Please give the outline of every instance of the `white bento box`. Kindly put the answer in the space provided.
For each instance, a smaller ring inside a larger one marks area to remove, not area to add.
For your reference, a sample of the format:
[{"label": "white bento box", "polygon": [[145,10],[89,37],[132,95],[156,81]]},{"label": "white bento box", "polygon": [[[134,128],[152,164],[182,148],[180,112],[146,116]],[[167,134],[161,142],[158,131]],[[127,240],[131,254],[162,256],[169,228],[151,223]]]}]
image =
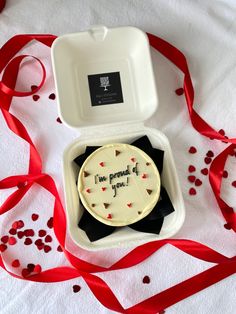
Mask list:
[{"label": "white bento box", "polygon": [[[161,131],[144,126],[144,121],[153,115],[158,106],[158,100],[150,53],[150,48],[147,36],[144,32],[134,27],[126,27],[108,28],[104,26],[96,26],[87,31],[78,33],[64,35],[57,38],[54,42],[52,48],[52,59],[58,104],[59,115],[64,124],[72,128],[77,129],[82,135],[65,150],[63,158],[64,186],[68,229],[71,237],[78,246],[88,250],[98,250],[119,247],[129,247],[156,240],[169,238],[176,234],[183,224],[185,217],[185,208],[174,161],[168,139]],[[76,183],[78,175],[79,167],[72,161],[85,151],[86,146],[99,146],[110,143],[130,143],[146,134],[154,147],[164,150],[164,161],[162,177],[162,183],[169,195],[175,211],[166,217],[159,235],[138,232],[127,227],[119,228],[110,235],[94,242],[90,242],[85,232],[78,227],[78,223],[82,215]],[[101,96],[97,90],[101,88],[107,89],[111,84],[109,77],[111,78],[116,90],[106,97]],[[103,77],[100,81],[100,86],[95,86],[93,82],[98,76]]]}]

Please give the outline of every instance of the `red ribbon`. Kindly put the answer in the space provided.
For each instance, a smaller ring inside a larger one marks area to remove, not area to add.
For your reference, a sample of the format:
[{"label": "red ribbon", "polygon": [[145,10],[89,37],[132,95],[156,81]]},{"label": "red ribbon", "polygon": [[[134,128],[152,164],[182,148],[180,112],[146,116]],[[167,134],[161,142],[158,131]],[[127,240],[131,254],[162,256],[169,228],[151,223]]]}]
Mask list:
[{"label": "red ribbon", "polygon": [[[102,304],[112,310],[123,313],[156,313],[189,296],[227,277],[236,272],[236,257],[229,258],[200,243],[188,240],[167,240],[155,241],[138,246],[118,261],[108,268],[99,266],[82,260],[72,254],[65,249],[66,221],[65,213],[54,181],[49,175],[42,173],[42,166],[40,156],[24,126],[16,117],[9,112],[12,96],[22,97],[31,95],[38,91],[45,82],[45,69],[41,61],[34,57],[39,62],[43,72],[42,80],[37,89],[27,92],[15,91],[15,85],[21,62],[27,55],[14,57],[22,48],[32,40],[36,40],[50,47],[56,37],[51,35],[17,35],[9,40],[0,50],[0,72],[4,71],[0,85],[0,108],[8,126],[14,133],[29,143],[30,147],[29,169],[27,175],[11,176],[0,181],[0,189],[5,189],[13,187],[19,188],[11,194],[0,208],[0,215],[11,209],[18,203],[34,183],[41,185],[55,197],[54,212],[54,232],[67,258],[73,267],[59,267],[47,270],[35,275],[24,278],[31,281],[46,282],[57,282],[82,276],[93,293]],[[170,244],[190,255],[201,260],[217,264],[211,268],[127,309],[124,309],[108,285],[100,278],[92,273],[128,268],[142,262],[166,244]],[[231,208],[220,198],[220,189],[225,161],[236,145],[236,139],[227,139],[206,123],[193,109],[194,92],[186,60],[183,54],[177,49],[165,41],[149,33],[150,44],[178,67],[184,74],[184,91],[191,121],[195,129],[205,136],[233,143],[214,159],[210,168],[209,179],[217,201],[226,220],[234,231],[236,231],[236,216]],[[13,276],[21,279],[23,278],[6,270],[1,253],[0,260],[0,266]]]}]

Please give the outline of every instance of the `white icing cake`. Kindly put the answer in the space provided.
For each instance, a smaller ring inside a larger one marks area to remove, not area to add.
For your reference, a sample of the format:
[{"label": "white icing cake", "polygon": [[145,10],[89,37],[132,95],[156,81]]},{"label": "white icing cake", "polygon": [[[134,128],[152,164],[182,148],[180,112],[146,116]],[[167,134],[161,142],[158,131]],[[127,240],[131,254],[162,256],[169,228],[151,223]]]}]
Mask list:
[{"label": "white icing cake", "polygon": [[80,170],[78,180],[78,189],[81,200],[84,206],[92,216],[101,222],[113,226],[125,226],[136,222],[142,219],[150,213],[155,206],[159,198],[160,192],[160,176],[157,168],[154,162],[147,154],[137,147],[127,144],[120,144],[119,143],[105,145],[99,148],[90,155],[83,164]]}]

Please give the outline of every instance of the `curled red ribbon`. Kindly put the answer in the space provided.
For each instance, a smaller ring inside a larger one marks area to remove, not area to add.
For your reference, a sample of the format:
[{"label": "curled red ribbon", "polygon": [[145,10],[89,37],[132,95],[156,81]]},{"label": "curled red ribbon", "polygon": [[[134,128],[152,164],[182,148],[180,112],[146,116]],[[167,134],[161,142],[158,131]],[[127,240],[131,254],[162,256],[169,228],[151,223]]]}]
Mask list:
[{"label": "curled red ribbon", "polygon": [[[42,67],[43,73],[42,80],[37,89],[29,92],[20,92],[14,90],[21,61],[27,56],[14,57],[22,48],[32,40],[36,40],[50,47],[56,37],[51,35],[17,35],[9,40],[0,50],[0,72],[4,71],[0,85],[0,107],[9,129],[29,143],[30,147],[29,169],[27,175],[11,176],[0,181],[0,190],[18,186],[18,190],[12,193],[0,208],[0,215],[13,208],[24,196],[33,184],[38,183],[55,197],[54,212],[54,231],[66,257],[73,267],[59,267],[47,270],[35,275],[24,278],[31,281],[48,282],[54,282],[66,280],[82,276],[93,293],[102,304],[112,310],[123,313],[156,313],[236,272],[236,257],[229,258],[200,243],[194,241],[173,239],[150,242],[137,247],[111,266],[107,268],[83,261],[65,249],[66,222],[65,213],[54,181],[49,175],[42,173],[42,165],[40,156],[24,126],[16,117],[9,112],[11,101],[13,96],[21,97],[34,94],[45,82],[45,70],[41,61],[34,57]],[[140,263],[166,244],[170,244],[196,258],[216,264],[211,268],[127,309],[124,309],[108,285],[100,278],[92,273],[121,269],[131,267]],[[216,131],[203,120],[193,109],[194,92],[186,60],[183,54],[177,49],[165,41],[149,33],[150,44],[178,67],[184,74],[184,91],[191,121],[195,129],[205,136],[233,143],[214,159],[210,168],[209,179],[217,201],[226,220],[234,231],[236,231],[236,216],[232,209],[220,198],[220,189],[225,161],[236,145],[236,139],[227,139]],[[5,266],[1,254],[0,259],[0,266],[13,276],[17,278],[23,278],[8,271]]]}]

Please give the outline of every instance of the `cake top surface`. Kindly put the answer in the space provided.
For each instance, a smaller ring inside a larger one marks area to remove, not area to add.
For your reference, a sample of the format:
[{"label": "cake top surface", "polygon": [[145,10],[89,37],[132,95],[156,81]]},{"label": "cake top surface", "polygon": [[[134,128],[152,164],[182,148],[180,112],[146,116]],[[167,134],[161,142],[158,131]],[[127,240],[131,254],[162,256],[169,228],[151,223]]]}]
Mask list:
[{"label": "cake top surface", "polygon": [[84,162],[80,170],[78,180],[78,189],[82,203],[91,215],[101,222],[113,226],[125,226],[136,222],[142,219],[150,213],[155,206],[160,196],[160,176],[157,168],[154,162],[147,154],[137,147],[127,144],[116,143],[102,146],[92,153]]}]

